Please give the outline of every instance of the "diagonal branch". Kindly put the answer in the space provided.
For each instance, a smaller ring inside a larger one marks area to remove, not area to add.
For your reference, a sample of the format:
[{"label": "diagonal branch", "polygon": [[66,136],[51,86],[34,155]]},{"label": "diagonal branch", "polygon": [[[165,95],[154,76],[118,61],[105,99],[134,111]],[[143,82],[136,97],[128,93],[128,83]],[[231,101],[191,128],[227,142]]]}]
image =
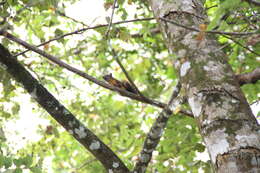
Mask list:
[{"label": "diagonal branch", "polygon": [[[254,32],[228,32],[220,31],[216,31],[212,30],[214,31],[205,31],[205,33],[220,34],[224,37],[229,39],[231,40],[242,47],[253,53],[257,55],[260,55],[260,54],[243,45],[239,42],[228,36],[229,35],[237,35],[235,36],[248,35],[257,34],[258,31]],[[189,30],[197,32],[201,32],[200,30],[195,28],[186,26],[178,23],[174,21],[164,18],[161,17],[160,19],[166,22],[173,24],[177,26],[182,27]]]},{"label": "diagonal branch", "polygon": [[256,55],[260,56],[260,54],[250,49],[249,47],[245,46],[238,41],[234,39],[231,37],[225,35],[221,35],[224,37],[232,41],[243,48],[247,50]]},{"label": "diagonal branch", "polygon": [[119,59],[117,54],[113,48],[110,42],[111,41],[109,35],[110,29],[112,25],[113,17],[115,9],[115,6],[117,2],[117,0],[114,0],[113,6],[112,8],[112,12],[108,28],[106,34],[107,42],[108,46],[111,50],[112,55],[122,70],[129,82],[130,82],[131,86],[133,86],[135,90],[138,94],[139,95],[144,98],[144,97],[140,91],[131,78],[125,69],[123,65]]},{"label": "diagonal branch", "polygon": [[25,90],[30,93],[32,98],[40,104],[53,118],[62,126],[80,143],[100,161],[107,170],[109,172],[117,172],[115,173],[129,172],[128,168],[124,164],[112,150],[105,144],[91,131],[87,128],[67,109],[43,86],[17,61],[17,59],[12,56],[7,49],[5,49],[0,43],[0,62],[2,66],[6,71],[12,75],[17,82],[22,84]]},{"label": "diagonal branch", "polygon": [[128,80],[130,83],[141,97],[145,98],[144,96],[140,91],[131,78],[125,69],[123,65],[119,59],[117,54],[114,49],[113,49],[109,43],[108,43],[110,46],[112,50],[111,51],[113,56],[120,67]]},{"label": "diagonal branch", "polygon": [[236,76],[239,82],[240,86],[244,85],[245,84],[256,83],[259,79],[260,81],[260,69],[259,67],[257,68],[251,72],[237,75]]},{"label": "diagonal branch", "polygon": [[133,172],[140,173],[145,173],[147,167],[152,157],[152,154],[153,152],[156,148],[164,131],[164,129],[166,126],[168,120],[172,112],[169,112],[168,109],[170,107],[174,107],[174,110],[178,105],[175,104],[178,102],[179,102],[177,97],[180,91],[181,87],[181,82],[179,81],[176,87],[173,92],[170,100],[166,107],[160,114],[152,126],[146,137],[144,144],[139,156],[139,160],[136,164]]},{"label": "diagonal branch", "polygon": [[[213,30],[211,31],[205,31],[205,33],[217,34],[228,35],[234,35],[239,36],[248,35],[257,34],[258,31],[254,32],[233,32],[217,31]],[[197,32],[201,32],[201,30],[199,30],[199,29],[187,26],[184,25],[176,22],[172,20],[166,19],[168,18],[160,17],[159,19],[165,22],[170,23],[183,28],[193,31]]]},{"label": "diagonal branch", "polygon": [[[88,31],[86,30],[96,29],[104,27],[106,27],[109,25],[107,24],[100,24],[102,25],[98,25],[90,27],[84,28],[71,32],[65,34],[54,38],[40,44],[35,47],[39,47],[50,43],[51,42],[59,40],[65,37],[77,34],[81,34],[83,32]],[[134,22],[143,21],[147,21],[154,20],[154,18],[152,17],[148,18],[135,19],[122,21],[121,21],[113,23],[112,24],[112,25],[116,25],[121,24]],[[29,49],[26,50],[15,55],[13,56],[19,56],[31,50]]]},{"label": "diagonal branch", "polygon": [[115,9],[117,1],[118,0],[114,0],[112,8],[112,11],[110,19],[107,30],[105,36],[107,38],[108,38],[110,30],[112,26],[112,23]]},{"label": "diagonal branch", "polygon": [[[97,84],[107,89],[108,89],[119,92],[121,94],[130,98],[144,102],[149,102],[152,104],[162,108],[166,105],[165,104],[155,101],[153,101],[147,98],[144,99],[137,95],[126,91],[122,89],[118,88],[108,84],[105,82],[97,79],[89,75],[84,72],[77,69],[65,63],[58,58],[47,53],[36,47],[32,45],[31,45],[7,32],[3,32],[2,35],[3,35],[7,38],[39,54],[58,65],[65,68],[70,71],[79,75],[84,78]],[[1,36],[1,32],[0,34]]]},{"label": "diagonal branch", "polygon": [[56,9],[55,8],[55,12],[59,15],[65,18],[72,20],[73,22],[82,24],[83,26],[88,27],[88,25],[81,21],[79,21],[69,16],[68,16],[63,12]]},{"label": "diagonal branch", "polygon": [[[11,40],[23,46],[28,49],[33,51],[41,55],[49,60],[54,63],[84,78],[98,85],[110,90],[115,91],[119,93],[123,96],[128,97],[135,100],[152,105],[160,108],[164,108],[166,105],[167,104],[157,101],[156,101],[146,97],[142,97],[138,95],[132,93],[117,87],[115,87],[106,83],[106,82],[99,80],[93,77],[82,71],[78,70],[78,69],[67,64],[60,60],[56,57],[47,53],[36,47],[32,45],[31,45],[24,41],[18,38],[7,32],[3,31],[0,30],[0,35],[2,35]],[[183,110],[181,110],[181,113],[188,116],[193,117],[193,114],[187,111]]]}]

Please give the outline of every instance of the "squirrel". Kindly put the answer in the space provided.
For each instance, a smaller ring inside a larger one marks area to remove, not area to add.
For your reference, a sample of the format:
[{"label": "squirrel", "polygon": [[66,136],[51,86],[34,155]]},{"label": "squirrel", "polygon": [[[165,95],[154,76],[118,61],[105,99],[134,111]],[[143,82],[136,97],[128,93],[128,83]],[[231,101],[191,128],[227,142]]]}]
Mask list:
[{"label": "squirrel", "polygon": [[125,81],[120,81],[114,78],[111,73],[107,75],[102,76],[104,77],[102,78],[110,84],[110,85],[126,90],[129,92],[136,94],[137,94],[137,92],[130,83],[124,80]]}]

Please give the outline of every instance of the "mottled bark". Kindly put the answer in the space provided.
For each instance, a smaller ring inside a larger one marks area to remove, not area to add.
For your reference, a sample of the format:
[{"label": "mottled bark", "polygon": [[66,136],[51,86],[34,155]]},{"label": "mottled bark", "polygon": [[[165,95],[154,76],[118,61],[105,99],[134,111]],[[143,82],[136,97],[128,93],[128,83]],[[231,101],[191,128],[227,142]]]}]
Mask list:
[{"label": "mottled bark", "polygon": [[148,165],[151,160],[153,151],[155,150],[162,136],[168,120],[172,114],[172,110],[174,113],[179,105],[180,105],[181,99],[177,98],[179,94],[181,88],[181,84],[179,81],[172,94],[171,98],[169,102],[165,108],[160,114],[157,118],[147,135],[142,149],[139,155],[139,160],[136,164],[134,170],[131,172],[136,173],[145,173]]},{"label": "mottled bark", "polygon": [[113,151],[98,138],[91,130],[87,128],[67,109],[43,86],[17,61],[17,59],[12,56],[7,49],[5,49],[0,43],[0,67],[7,71],[18,83],[22,84],[23,87],[39,105],[40,105],[64,128],[80,143],[100,161],[109,173],[126,173],[130,172],[124,164]]},{"label": "mottled bark", "polygon": [[[216,172],[226,172],[230,173],[235,172],[260,172],[260,128],[241,90],[238,82],[230,66],[225,59],[225,55],[220,48],[213,35],[203,33],[190,30],[189,27],[200,29],[204,27],[207,19],[202,4],[197,0],[151,0],[150,4],[157,20],[160,25],[162,33],[165,38],[169,50],[174,56],[174,67],[178,70],[182,84],[186,92],[188,98],[188,102],[197,121],[201,134],[209,153]],[[167,22],[161,19],[165,19],[173,21],[177,24]],[[187,27],[180,26],[178,23]]]}]

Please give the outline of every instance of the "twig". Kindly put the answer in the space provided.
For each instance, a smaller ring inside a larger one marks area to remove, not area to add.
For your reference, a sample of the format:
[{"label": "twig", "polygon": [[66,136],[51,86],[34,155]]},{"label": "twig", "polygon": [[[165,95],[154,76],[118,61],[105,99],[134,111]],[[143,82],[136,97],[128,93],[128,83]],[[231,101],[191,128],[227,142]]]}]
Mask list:
[{"label": "twig", "polygon": [[260,68],[257,68],[251,72],[242,74],[236,75],[237,80],[238,79],[240,86],[245,85],[243,84],[256,83],[259,79],[260,81]]},{"label": "twig", "polygon": [[112,11],[110,19],[107,30],[105,36],[107,39],[109,35],[109,34],[112,24],[114,14],[115,8],[117,1],[118,0],[114,0],[112,8]]},{"label": "twig", "polygon": [[246,46],[245,46],[238,41],[237,41],[231,37],[225,35],[221,35],[224,37],[228,39],[233,41],[235,43],[247,50],[250,51],[250,52],[255,54],[256,55],[260,56],[260,54],[252,50]]},{"label": "twig", "polygon": [[108,43],[111,49],[112,55],[115,59],[118,64],[125,75],[127,79],[137,92],[141,97],[145,98],[144,96],[140,91],[131,78],[128,73],[125,69],[118,57],[117,53],[115,51],[112,47],[110,43]]},{"label": "twig", "polygon": [[218,7],[218,5],[213,5],[204,9],[207,10],[208,10],[212,8]]},{"label": "twig", "polygon": [[226,47],[230,45],[230,43],[227,43],[225,44],[219,48],[213,51],[213,53],[216,52],[220,51]]},{"label": "twig", "polygon": [[86,27],[90,27],[88,25],[81,21],[79,21],[73,18],[66,15],[65,13],[58,10],[55,10],[55,12],[61,16],[62,16],[71,20],[75,22],[75,23],[79,23]]},{"label": "twig", "polygon": [[115,10],[115,6],[117,2],[117,0],[114,0],[113,6],[112,7],[112,11],[110,20],[106,34],[107,42],[108,46],[111,50],[112,56],[113,56],[120,67],[128,80],[130,83],[134,88],[137,93],[142,97],[144,97],[140,91],[131,78],[127,72],[119,59],[117,54],[111,45],[109,35],[110,30],[113,19],[114,12]]},{"label": "twig", "polygon": [[134,171],[131,172],[144,173],[145,173],[147,167],[152,157],[152,154],[153,152],[156,148],[164,131],[164,129],[166,126],[167,122],[169,118],[172,113],[168,111],[169,109],[177,98],[178,95],[180,91],[181,85],[180,80],[173,92],[169,102],[165,108],[160,114],[152,126],[150,130],[147,135],[147,136],[143,145],[143,147],[139,155],[139,159],[135,166]]},{"label": "twig", "polygon": [[[235,36],[250,35],[258,33],[256,32],[258,31],[254,32],[231,32],[217,31],[211,30],[213,31],[205,31],[205,33],[217,34],[228,35],[237,35]],[[168,19],[161,17],[160,18],[161,20],[175,25],[181,27],[192,31],[201,32],[200,30],[195,28],[183,25]]]},{"label": "twig", "polygon": [[[33,51],[39,54],[58,65],[76,74],[98,85],[110,90],[119,92],[122,96],[128,97],[135,100],[145,103],[161,108],[165,108],[166,104],[158,101],[156,101],[146,97],[142,97],[138,95],[132,93],[117,87],[115,87],[106,83],[106,82],[99,80],[89,75],[84,72],[77,69],[65,63],[58,58],[45,52],[38,48],[32,45],[31,45],[24,41],[18,38],[7,32],[3,31],[4,32],[0,32],[0,35],[2,35],[11,40],[23,46],[28,49]],[[192,117],[194,116],[190,113],[186,111],[182,110],[181,113],[188,116]]]},{"label": "twig", "polygon": [[88,160],[87,161],[77,168],[74,169],[76,170],[80,170],[81,169],[87,165],[97,160],[96,158]]},{"label": "twig", "polygon": [[[98,159],[107,170],[109,172],[130,172],[123,162],[119,159],[117,155],[105,144],[91,131],[87,128],[66,108],[62,104],[43,86],[25,69],[25,67],[18,62],[17,59],[12,56],[7,49],[5,49],[0,43],[0,60],[1,64],[5,66],[7,72],[11,74],[17,82],[21,83],[26,91],[31,94],[31,97],[36,101],[68,132],[80,143]],[[114,166],[116,162],[116,166]]]},{"label": "twig", "polygon": [[[40,44],[35,47],[39,47],[45,45],[49,43],[63,38],[71,35],[80,34],[83,32],[88,31],[86,30],[96,29],[104,27],[106,27],[109,25],[107,24],[100,24],[102,25],[98,25],[90,27],[83,28],[72,32],[68,33],[65,34],[54,38]],[[113,23],[112,25],[116,25],[121,24],[128,23],[142,21],[147,21],[156,19],[152,17],[150,18],[135,19],[129,20],[121,21]],[[30,49],[26,50],[15,55],[13,56],[19,56],[31,50],[28,50]]]}]

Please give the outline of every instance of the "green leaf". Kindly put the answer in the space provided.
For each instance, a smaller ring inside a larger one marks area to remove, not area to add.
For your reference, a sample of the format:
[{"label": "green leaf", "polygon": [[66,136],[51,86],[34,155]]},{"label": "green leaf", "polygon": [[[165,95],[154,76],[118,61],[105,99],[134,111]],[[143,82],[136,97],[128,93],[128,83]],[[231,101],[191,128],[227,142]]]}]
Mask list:
[{"label": "green leaf", "polygon": [[210,23],[207,28],[207,30],[211,30],[213,29],[220,24],[221,20],[221,19],[224,15],[228,15],[229,11],[230,12],[241,4],[241,1],[239,0],[235,0],[229,1],[231,0],[226,0],[220,4],[214,15],[214,16],[213,20]]},{"label": "green leaf", "polygon": [[197,150],[199,152],[204,152],[205,150],[205,146],[200,143],[196,143],[195,148],[194,146],[195,150]]},{"label": "green leaf", "polygon": [[12,165],[12,159],[9,157],[5,157],[4,162],[4,166],[6,169],[11,167]]},{"label": "green leaf", "polygon": [[16,168],[13,173],[22,173],[23,172],[21,168]]},{"label": "green leaf", "polygon": [[16,103],[15,103],[12,108],[12,114],[17,114],[19,112],[20,108],[20,104]]},{"label": "green leaf", "polygon": [[31,166],[31,165],[33,161],[32,157],[29,155],[28,155],[22,158],[22,160],[23,164],[27,167]]},{"label": "green leaf", "polygon": [[42,173],[42,172],[41,168],[37,167],[31,167],[30,170],[34,173]]},{"label": "green leaf", "polygon": [[0,168],[2,168],[5,164],[5,158],[0,152]]},{"label": "green leaf", "polygon": [[14,159],[13,162],[17,167],[21,167],[19,166],[23,165],[23,160],[21,159]]}]

